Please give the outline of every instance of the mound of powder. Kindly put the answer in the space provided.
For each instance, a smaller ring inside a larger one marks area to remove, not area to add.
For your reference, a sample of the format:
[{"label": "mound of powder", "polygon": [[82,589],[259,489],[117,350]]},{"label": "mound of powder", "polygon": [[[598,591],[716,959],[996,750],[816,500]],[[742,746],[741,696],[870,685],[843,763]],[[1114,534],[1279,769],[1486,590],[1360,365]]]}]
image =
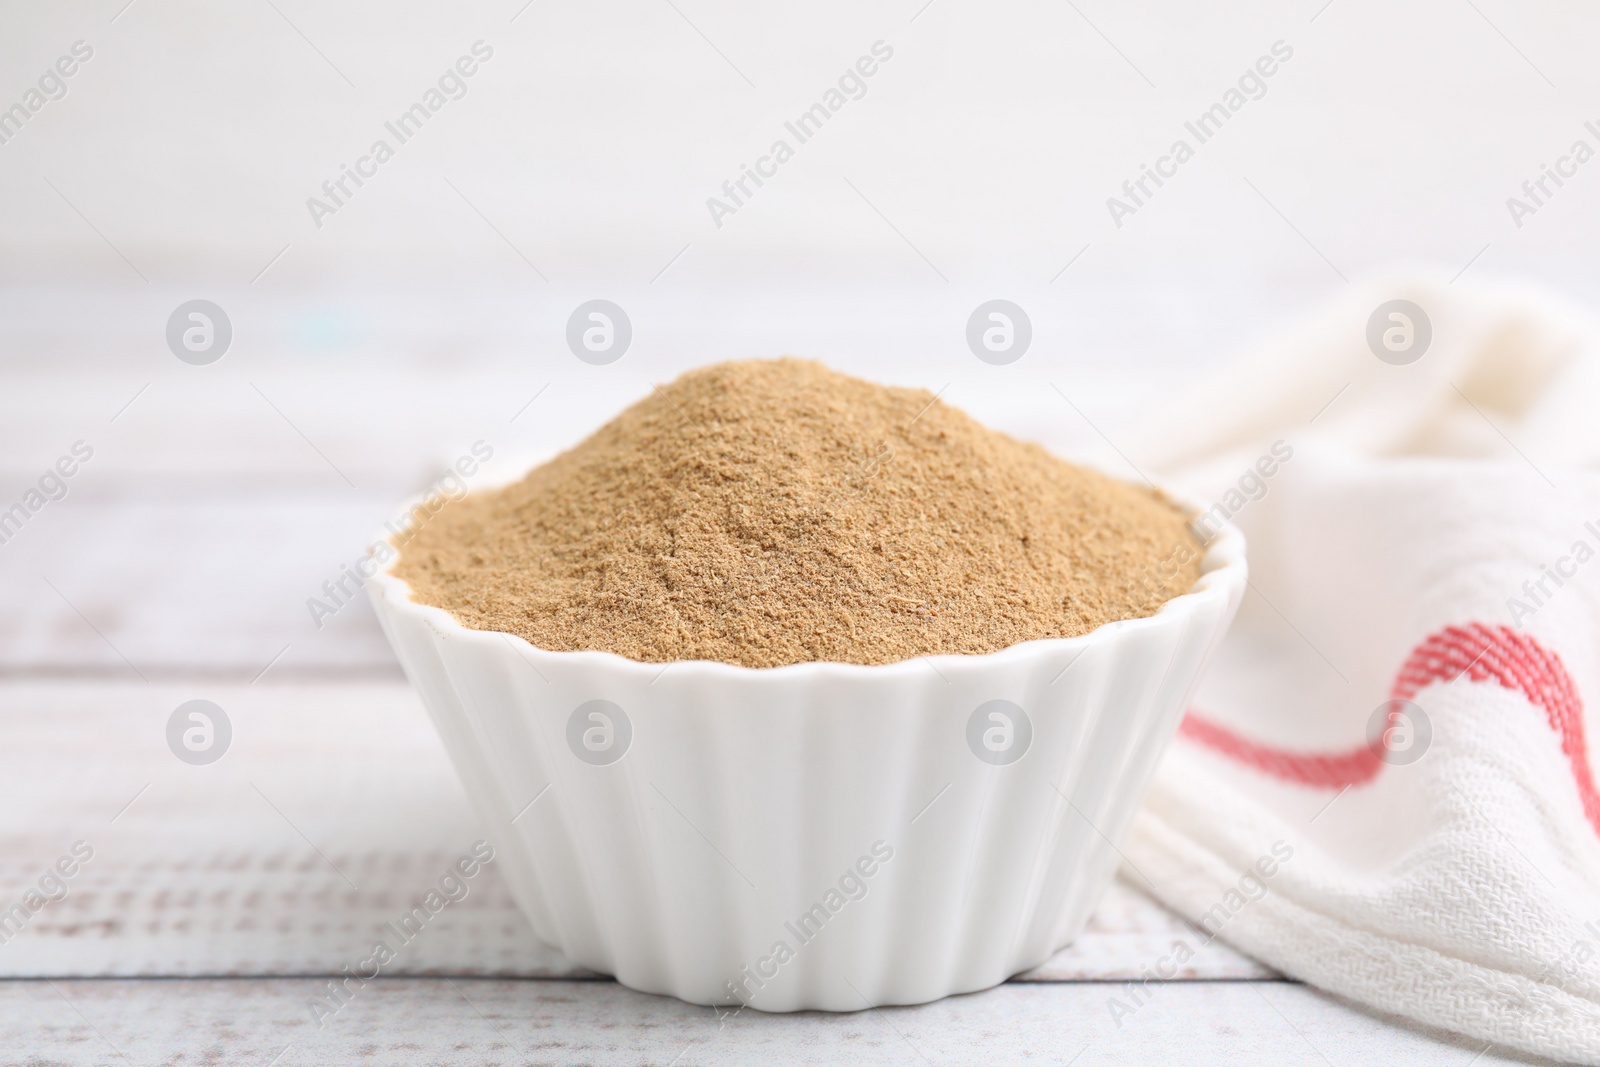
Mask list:
[{"label": "mound of powder", "polygon": [[700,658],[760,668],[822,659],[875,665],[936,653],[989,653],[1029,639],[1075,636],[1115,620],[1147,616],[1197,581],[1199,552],[1181,509],[1154,493],[1063,462],[1038,447],[985,428],[924,390],[881,387],[799,359],[723,363],[692,371],[633,405],[580,444],[507,487],[447,504],[402,547],[395,569],[420,602],[444,608],[470,629],[508,631],[547,651],[600,649],[645,662]]}]

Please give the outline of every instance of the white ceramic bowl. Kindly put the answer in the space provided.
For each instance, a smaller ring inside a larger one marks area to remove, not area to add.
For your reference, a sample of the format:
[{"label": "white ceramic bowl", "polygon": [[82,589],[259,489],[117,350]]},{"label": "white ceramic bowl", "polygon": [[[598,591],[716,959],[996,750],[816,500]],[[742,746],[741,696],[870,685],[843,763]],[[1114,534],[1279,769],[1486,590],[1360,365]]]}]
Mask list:
[{"label": "white ceramic bowl", "polygon": [[879,666],[816,662],[760,670],[702,660],[651,665],[603,652],[550,652],[507,634],[463,628],[445,611],[413,602],[407,585],[384,569],[367,583],[384,630],[431,715],[486,827],[518,904],[538,936],[576,963],[637,989],[703,1004],[746,1003],[763,1011],[838,1010],[923,1002],[993,986],[1042,962],[1077,935],[1117,864],[1116,848],[1203,670],[1242,598],[1246,575],[1243,536],[1227,526],[1208,545],[1197,586],[1148,618],[1109,624],[1079,638],[1035,640],[982,656],[943,655]]}]

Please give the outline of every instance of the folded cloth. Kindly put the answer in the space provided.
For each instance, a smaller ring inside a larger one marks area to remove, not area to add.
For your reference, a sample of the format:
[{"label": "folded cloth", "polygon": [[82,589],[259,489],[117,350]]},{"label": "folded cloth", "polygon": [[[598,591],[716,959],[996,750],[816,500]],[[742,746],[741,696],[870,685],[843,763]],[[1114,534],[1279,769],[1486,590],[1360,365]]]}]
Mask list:
[{"label": "folded cloth", "polygon": [[[1382,1011],[1539,1055],[1600,1065],[1600,802],[1593,771],[1600,667],[1600,325],[1548,295],[1505,287],[1471,288],[1413,279],[1359,286],[1298,333],[1209,381],[1122,445],[1146,472],[1215,504],[1196,524],[1201,533],[1227,517],[1248,536],[1251,590],[1131,830],[1123,874],[1196,923],[1195,941],[1220,937],[1287,974]],[[1143,992],[1136,982],[1111,1007],[1134,1011]]]}]

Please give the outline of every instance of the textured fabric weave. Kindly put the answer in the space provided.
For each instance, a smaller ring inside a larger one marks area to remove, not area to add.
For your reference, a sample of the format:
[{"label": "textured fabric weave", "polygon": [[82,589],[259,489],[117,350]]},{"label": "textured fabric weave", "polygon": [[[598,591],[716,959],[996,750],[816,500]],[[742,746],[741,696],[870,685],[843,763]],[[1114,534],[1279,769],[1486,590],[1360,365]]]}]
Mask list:
[{"label": "textured fabric weave", "polygon": [[[1281,343],[1268,347],[1164,413],[1129,451],[1149,472],[1222,504],[1249,538],[1253,588],[1132,830],[1126,873],[1204,929],[1287,973],[1379,1010],[1549,1057],[1600,1064],[1600,804],[1593,773],[1600,662],[1600,328],[1544,294],[1405,280],[1361,287]],[[1423,311],[1432,334],[1419,359],[1382,343],[1423,337],[1415,309],[1384,307],[1400,299]],[[1276,441],[1293,448],[1292,459],[1256,466]]]}]

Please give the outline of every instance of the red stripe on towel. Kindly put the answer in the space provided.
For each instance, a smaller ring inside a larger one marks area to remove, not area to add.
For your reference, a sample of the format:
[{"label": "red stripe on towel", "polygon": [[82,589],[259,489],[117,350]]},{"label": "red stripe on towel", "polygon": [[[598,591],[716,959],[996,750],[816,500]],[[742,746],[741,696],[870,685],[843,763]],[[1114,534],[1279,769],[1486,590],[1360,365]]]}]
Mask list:
[{"label": "red stripe on towel", "polygon": [[[1452,625],[1429,636],[1414,648],[1396,676],[1390,698],[1409,700],[1425,687],[1439,681],[1453,681],[1464,675],[1472,683],[1489,681],[1522,694],[1542,712],[1560,739],[1587,819],[1600,835],[1600,797],[1588,759],[1581,699],[1560,657],[1531,637],[1507,627],[1475,622],[1460,626]],[[1366,744],[1344,752],[1322,753],[1297,751],[1255,742],[1191,709],[1180,727],[1180,735],[1269,776],[1310,787],[1335,789],[1364,784],[1376,778],[1384,764],[1378,747]]]},{"label": "red stripe on towel", "polygon": [[1257,743],[1190,709],[1180,727],[1180,735],[1207,747],[1272,777],[1312,787],[1337,789],[1368,782],[1379,773],[1384,764],[1374,749],[1365,745],[1347,752],[1330,754],[1299,752]]}]

